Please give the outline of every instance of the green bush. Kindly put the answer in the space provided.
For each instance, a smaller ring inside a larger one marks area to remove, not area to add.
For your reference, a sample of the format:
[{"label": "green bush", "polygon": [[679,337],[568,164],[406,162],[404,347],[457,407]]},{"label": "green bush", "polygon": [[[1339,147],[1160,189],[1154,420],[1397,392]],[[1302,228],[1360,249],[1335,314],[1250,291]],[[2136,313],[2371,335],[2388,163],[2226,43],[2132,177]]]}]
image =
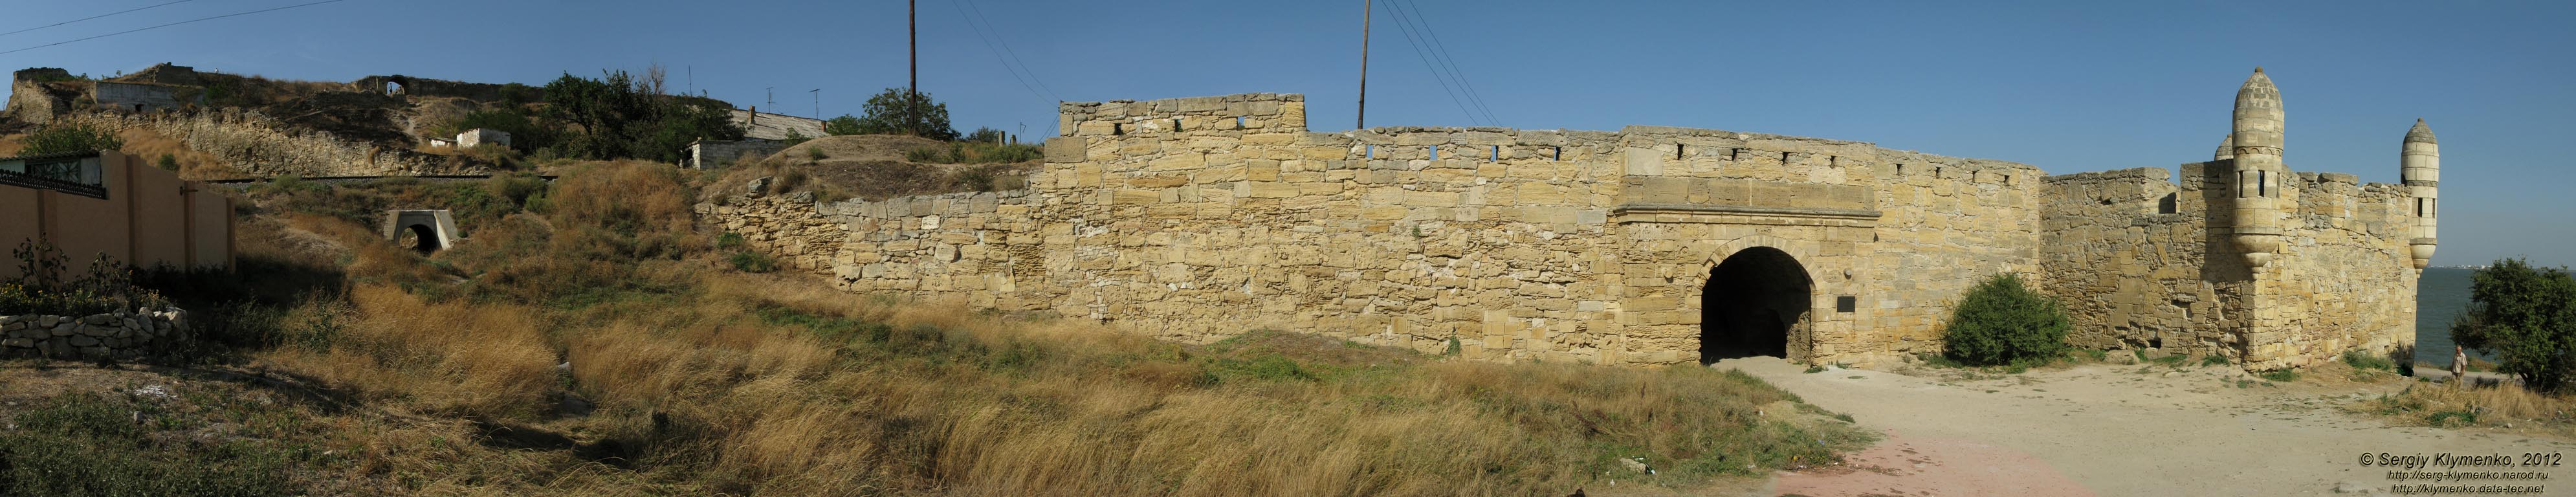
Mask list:
[{"label": "green bush", "polygon": [[2019,277],[2011,274],[2002,274],[1988,279],[1970,290],[1954,312],[1945,335],[1948,356],[1965,364],[1986,365],[2043,363],[2064,353],[2064,341],[2071,324],[2059,303],[2027,288]]},{"label": "green bush", "polygon": [[754,251],[735,252],[728,260],[737,270],[754,273],[765,273],[775,271],[778,267],[777,261],[766,254]]},{"label": "green bush", "polygon": [[69,316],[84,316],[145,307],[159,307],[168,305],[167,301],[155,292],[133,285],[133,269],[103,254],[92,260],[86,268],[75,274],[64,274],[69,268],[64,254],[49,244],[27,240],[11,251],[21,275],[18,279],[0,282],[0,315],[35,314]]},{"label": "green bush", "polygon": [[20,153],[28,156],[61,153],[117,150],[122,148],[124,142],[115,135],[117,130],[76,122],[60,122],[43,127],[28,135],[24,140],[25,146]]},{"label": "green bush", "polygon": [[157,167],[169,171],[175,172],[180,169],[180,165],[174,154],[164,153],[158,159],[156,163]]},{"label": "green bush", "polygon": [[2576,388],[2576,343],[2576,280],[2563,268],[2534,268],[2522,259],[2502,259],[2472,275],[2471,304],[2453,323],[2450,331],[2457,344],[2496,356],[2497,372],[2516,375],[2532,390],[2562,393]]}]

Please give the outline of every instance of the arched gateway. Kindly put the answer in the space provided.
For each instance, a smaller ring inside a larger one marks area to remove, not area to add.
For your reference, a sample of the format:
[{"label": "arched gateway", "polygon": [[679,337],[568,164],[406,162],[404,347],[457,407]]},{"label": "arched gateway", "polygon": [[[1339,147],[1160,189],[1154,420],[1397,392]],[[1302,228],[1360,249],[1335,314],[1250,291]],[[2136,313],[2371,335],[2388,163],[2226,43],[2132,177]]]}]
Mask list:
[{"label": "arched gateway", "polygon": [[1757,246],[1738,251],[1710,269],[1710,274],[1702,294],[1700,346],[1701,363],[1711,363],[1723,359],[1759,356],[1767,356],[1797,359],[1805,355],[1811,334],[1807,324],[1814,288],[1805,268],[1791,255],[1777,248]]}]

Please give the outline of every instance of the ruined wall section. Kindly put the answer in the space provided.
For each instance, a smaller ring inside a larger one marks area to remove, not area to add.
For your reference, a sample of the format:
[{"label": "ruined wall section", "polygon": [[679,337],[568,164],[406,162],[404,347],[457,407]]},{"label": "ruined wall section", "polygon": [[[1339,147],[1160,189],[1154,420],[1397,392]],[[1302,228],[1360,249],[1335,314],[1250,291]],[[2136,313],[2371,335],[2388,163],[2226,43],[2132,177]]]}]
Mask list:
[{"label": "ruined wall section", "polygon": [[2352,174],[2300,172],[2296,181],[2284,181],[2289,198],[2297,200],[2284,227],[2284,257],[2265,269],[2278,286],[2266,289],[2269,305],[2288,320],[2282,330],[2260,330],[2251,339],[2255,361],[2248,369],[2264,370],[2307,366],[2332,360],[2347,349],[2408,358],[2413,347],[2418,270],[2413,267],[2408,251],[2411,197],[2401,185],[2362,183]]},{"label": "ruined wall section", "polygon": [[2225,313],[2215,285],[2204,279],[2205,254],[2209,248],[2207,199],[2201,197],[2206,178],[2189,178],[2179,184],[2165,168],[2140,168],[2048,177],[2043,214],[2042,271],[2056,276],[2041,288],[2064,303],[2072,322],[2069,343],[2093,349],[2157,349],[2197,355],[2227,355],[2233,341],[2227,324],[2217,318]]}]

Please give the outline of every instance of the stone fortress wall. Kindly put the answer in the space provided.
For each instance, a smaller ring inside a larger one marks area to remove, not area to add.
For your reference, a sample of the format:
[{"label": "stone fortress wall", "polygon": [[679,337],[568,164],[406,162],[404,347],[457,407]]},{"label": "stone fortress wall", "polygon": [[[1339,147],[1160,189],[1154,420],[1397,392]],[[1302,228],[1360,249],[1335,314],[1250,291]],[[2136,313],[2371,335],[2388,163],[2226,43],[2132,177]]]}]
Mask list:
[{"label": "stone fortress wall", "polygon": [[1045,165],[1022,190],[818,204],[771,197],[701,205],[712,220],[850,289],[962,300],[975,306],[1097,319],[1165,339],[1206,342],[1257,328],[1294,329],[1438,354],[1452,347],[1472,359],[1664,364],[1713,358],[1743,343],[1800,361],[1869,365],[1939,351],[1942,323],[1965,290],[1994,273],[2015,273],[2067,300],[2079,326],[2071,341],[2093,348],[2159,347],[2247,360],[2248,368],[2294,367],[2352,349],[2410,345],[2414,270],[2407,259],[2403,192],[2336,174],[2303,174],[2291,183],[2287,254],[2256,276],[2228,239],[2230,161],[2188,164],[2181,185],[2157,169],[2049,177],[2031,165],[1884,149],[1865,142],[1634,125],[1616,132],[1392,127],[1329,133],[1306,132],[1301,95],[1244,94],[1214,97],[1062,104],[1059,136],[1047,140]]}]

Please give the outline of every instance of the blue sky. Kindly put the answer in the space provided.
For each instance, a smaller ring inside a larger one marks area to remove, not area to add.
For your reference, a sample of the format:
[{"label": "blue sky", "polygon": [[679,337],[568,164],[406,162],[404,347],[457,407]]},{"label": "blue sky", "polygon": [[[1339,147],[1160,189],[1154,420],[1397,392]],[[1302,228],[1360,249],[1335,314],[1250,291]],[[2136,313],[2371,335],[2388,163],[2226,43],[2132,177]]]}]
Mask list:
[{"label": "blue sky", "polygon": [[[2519,254],[2545,265],[2576,265],[2576,166],[2566,146],[2576,125],[2576,8],[2562,2],[2045,2],[2011,3],[1889,2],[1590,2],[1379,0],[1370,74],[1370,125],[1486,125],[1452,101],[1394,19],[1390,3],[1422,23],[1503,127],[1613,130],[1628,124],[1672,125],[1871,141],[1890,148],[2026,162],[2055,174],[2203,161],[2227,130],[2233,92],[2255,65],[2264,66],[2283,90],[2288,120],[2287,162],[2294,170],[2354,173],[2371,182],[2396,182],[2399,140],[2415,118],[2426,118],[2443,141],[2444,167],[2441,265],[2476,264]],[[666,65],[671,87],[792,114],[853,114],[868,93],[905,84],[905,16],[902,2],[348,1],[221,19],[1,55],[0,67],[54,66],[101,76],[166,61],[211,70],[283,78],[346,81],[373,74],[539,84],[560,74]],[[1310,130],[1340,132],[1353,124],[1361,2],[1018,2],[997,0],[920,0],[921,87],[949,105],[954,123],[1044,136],[1054,132],[1054,102],[1162,98],[1247,92],[1307,94]],[[197,0],[0,37],[0,51],[311,0]],[[11,2],[0,33],[169,1]],[[1004,47],[1036,78],[1023,84],[995,52]]]}]

